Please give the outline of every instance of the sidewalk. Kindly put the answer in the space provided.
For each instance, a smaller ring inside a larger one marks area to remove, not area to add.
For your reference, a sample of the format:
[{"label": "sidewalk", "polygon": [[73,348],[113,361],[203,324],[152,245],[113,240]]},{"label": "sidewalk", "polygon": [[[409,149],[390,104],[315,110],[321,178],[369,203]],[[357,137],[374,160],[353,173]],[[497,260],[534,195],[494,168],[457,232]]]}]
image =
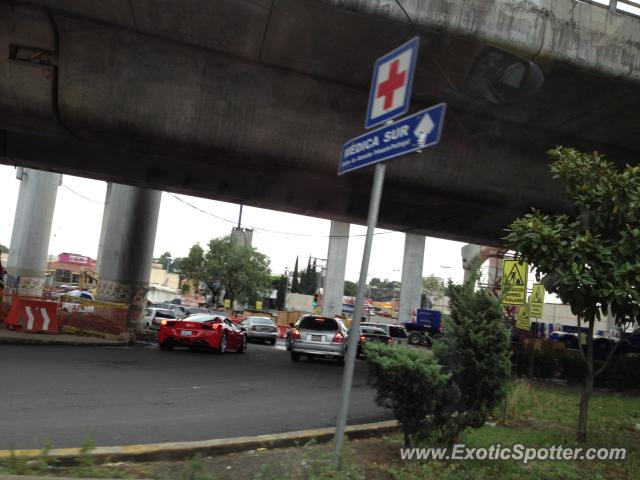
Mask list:
[{"label": "sidewalk", "polygon": [[66,334],[62,334],[54,335],[50,334],[20,333],[0,328],[0,345],[4,344],[17,345],[56,345],[79,346],[125,346],[129,344],[125,341],[121,340],[114,340],[95,337],[81,336]]}]

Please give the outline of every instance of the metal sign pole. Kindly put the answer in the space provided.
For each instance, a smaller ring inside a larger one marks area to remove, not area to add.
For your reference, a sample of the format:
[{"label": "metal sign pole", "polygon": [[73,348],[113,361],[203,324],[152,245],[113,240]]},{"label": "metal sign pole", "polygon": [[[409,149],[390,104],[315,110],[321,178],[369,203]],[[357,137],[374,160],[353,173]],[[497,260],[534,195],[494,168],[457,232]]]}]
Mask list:
[{"label": "metal sign pole", "polygon": [[361,319],[364,301],[364,296],[374,230],[377,223],[379,209],[385,174],[385,163],[377,163],[375,167],[373,184],[370,199],[367,223],[367,230],[355,305],[351,327],[349,333],[342,387],[341,402],[337,419],[334,447],[333,464],[339,465],[344,438],[356,356],[358,344]]}]

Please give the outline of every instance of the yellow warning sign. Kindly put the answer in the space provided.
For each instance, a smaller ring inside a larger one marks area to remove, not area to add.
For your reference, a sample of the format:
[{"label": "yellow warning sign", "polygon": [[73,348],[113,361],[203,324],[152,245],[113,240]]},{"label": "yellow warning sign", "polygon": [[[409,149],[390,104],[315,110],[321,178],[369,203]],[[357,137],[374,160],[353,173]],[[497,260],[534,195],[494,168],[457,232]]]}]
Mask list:
[{"label": "yellow warning sign", "polygon": [[230,309],[231,307],[231,303],[230,299],[224,299],[224,308],[226,309]]},{"label": "yellow warning sign", "polygon": [[536,318],[543,318],[543,310],[545,295],[545,290],[543,284],[534,284],[532,294],[530,300],[530,316]]},{"label": "yellow warning sign", "polygon": [[527,282],[528,266],[525,262],[521,262],[516,260],[504,260],[503,267],[502,290],[502,303],[508,305],[526,305]]},{"label": "yellow warning sign", "polygon": [[263,304],[261,300],[257,300],[256,303],[256,310],[262,310],[263,306]]},{"label": "yellow warning sign", "polygon": [[518,316],[516,322],[516,328],[524,330],[529,331],[531,325],[529,315],[529,310],[527,306],[522,306],[519,310]]}]

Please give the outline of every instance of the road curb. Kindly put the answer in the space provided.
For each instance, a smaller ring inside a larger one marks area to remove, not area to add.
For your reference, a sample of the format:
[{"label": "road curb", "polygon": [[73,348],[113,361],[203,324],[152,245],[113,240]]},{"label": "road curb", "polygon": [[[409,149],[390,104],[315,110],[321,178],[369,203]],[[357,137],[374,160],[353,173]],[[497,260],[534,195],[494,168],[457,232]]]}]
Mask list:
[{"label": "road curb", "polygon": [[11,338],[1,337],[0,335],[0,345],[45,345],[49,346],[53,345],[66,346],[91,347],[101,346],[128,346],[129,342],[118,342],[101,340],[97,341],[87,341],[81,342],[69,340],[27,339]]},{"label": "road curb", "polygon": [[[258,448],[280,448],[294,446],[312,441],[319,442],[326,442],[334,438],[335,427],[262,435],[198,441],[149,444],[138,444],[104,447],[96,447],[87,452],[79,448],[62,448],[49,450],[48,456],[56,459],[62,464],[76,464],[79,457],[90,456],[95,462],[108,461],[139,461],[172,460],[188,458],[197,453],[202,455],[211,456],[257,449]],[[400,427],[396,420],[348,426],[346,432],[347,438],[366,438],[397,431]],[[41,450],[0,450],[0,461],[5,460],[14,456],[24,458],[36,458],[42,455]]]}]

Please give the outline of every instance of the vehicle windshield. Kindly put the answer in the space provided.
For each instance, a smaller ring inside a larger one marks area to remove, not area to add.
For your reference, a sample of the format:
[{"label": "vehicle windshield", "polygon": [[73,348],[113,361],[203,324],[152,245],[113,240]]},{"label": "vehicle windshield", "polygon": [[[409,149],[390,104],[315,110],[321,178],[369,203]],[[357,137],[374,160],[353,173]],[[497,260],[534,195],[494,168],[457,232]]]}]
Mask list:
[{"label": "vehicle windshield", "polygon": [[204,322],[221,323],[225,318],[225,317],[213,315],[195,314],[197,315],[191,315],[186,317],[182,319],[183,321],[196,322]]},{"label": "vehicle windshield", "polygon": [[274,323],[271,319],[263,317],[249,317],[247,320],[254,324],[259,325],[274,325]]},{"label": "vehicle windshield", "polygon": [[157,310],[155,316],[161,318],[171,318],[171,319],[175,318],[175,314],[171,311],[165,310]]},{"label": "vehicle windshield", "polygon": [[339,328],[338,323],[335,319],[322,317],[306,317],[302,319],[302,320],[298,328],[303,329],[309,330],[326,331],[337,331]]}]

